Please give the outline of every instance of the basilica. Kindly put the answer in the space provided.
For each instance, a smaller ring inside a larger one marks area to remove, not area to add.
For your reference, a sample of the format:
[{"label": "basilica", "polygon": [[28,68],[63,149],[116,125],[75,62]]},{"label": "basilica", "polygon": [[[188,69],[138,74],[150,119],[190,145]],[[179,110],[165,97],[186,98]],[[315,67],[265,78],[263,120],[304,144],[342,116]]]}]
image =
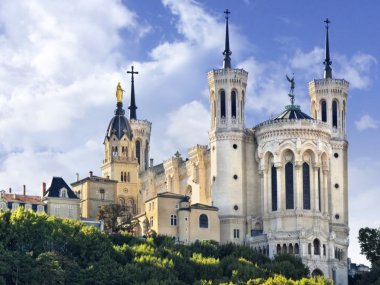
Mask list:
[{"label": "basilica", "polygon": [[248,245],[270,257],[282,253],[298,255],[309,268],[312,275],[323,275],[334,280],[336,284],[347,284],[347,250],[349,242],[348,211],[346,112],[349,83],[345,80],[333,78],[329,48],[328,19],[326,25],[324,78],[311,80],[309,84],[310,106],[310,115],[303,112],[294,99],[294,78],[287,77],[290,84],[290,104],[278,111],[279,115],[251,127],[246,127],[245,118],[248,72],[232,66],[227,12],[223,68],[212,69],[207,75],[210,107],[209,145],[197,145],[189,149],[185,157],[178,153],[156,165],[149,156],[152,122],[137,117],[136,97],[134,83],[135,69],[131,68],[131,86],[129,112],[127,117],[123,103],[124,90],[119,82],[116,89],[116,109],[106,131],[104,139],[104,156],[101,166],[101,176],[96,176],[91,172],[89,176],[71,184],[74,192],[81,198],[81,217],[88,219],[95,218],[100,206],[112,203],[121,203],[132,213],[137,224],[134,234],[143,236],[150,232],[170,236],[178,242],[186,244],[199,240],[215,240],[222,243],[230,242]]}]

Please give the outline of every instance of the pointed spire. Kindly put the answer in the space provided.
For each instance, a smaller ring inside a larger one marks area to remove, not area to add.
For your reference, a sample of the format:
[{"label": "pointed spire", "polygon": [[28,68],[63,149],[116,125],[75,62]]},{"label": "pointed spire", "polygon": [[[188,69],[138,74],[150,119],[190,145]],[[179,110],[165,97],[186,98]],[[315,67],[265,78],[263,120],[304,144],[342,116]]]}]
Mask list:
[{"label": "pointed spire", "polygon": [[329,36],[328,32],[329,28],[329,24],[330,22],[328,18],[327,17],[325,21],[324,21],[326,24],[326,33],[325,52],[325,60],[323,64],[325,65],[324,72],[324,77],[325,79],[330,78],[331,80],[332,76],[332,72],[331,65],[332,63],[330,58],[329,41]]},{"label": "pointed spire", "polygon": [[137,107],[135,102],[135,98],[134,81],[134,74],[138,74],[138,72],[134,71],[134,66],[132,66],[131,69],[131,71],[127,71],[127,73],[132,75],[131,78],[131,98],[130,105],[128,108],[130,111],[130,120],[132,119],[136,120],[137,118],[136,111]]},{"label": "pointed spire", "polygon": [[227,15],[225,16],[226,22],[226,30],[225,45],[225,49],[223,53],[224,57],[223,68],[231,68],[231,60],[230,55],[233,53],[230,51],[229,42],[229,33],[228,22],[230,11],[227,9],[223,12]]}]

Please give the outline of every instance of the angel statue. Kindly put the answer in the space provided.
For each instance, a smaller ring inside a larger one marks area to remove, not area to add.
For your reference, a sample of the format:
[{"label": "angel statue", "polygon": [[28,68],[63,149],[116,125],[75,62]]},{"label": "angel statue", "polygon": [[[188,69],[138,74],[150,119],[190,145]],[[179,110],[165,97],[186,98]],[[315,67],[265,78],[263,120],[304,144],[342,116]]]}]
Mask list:
[{"label": "angel statue", "polygon": [[293,77],[291,78],[288,77],[288,75],[286,75],[287,80],[290,82],[290,89],[289,94],[288,94],[291,99],[291,103],[293,106],[294,102],[294,91],[295,85],[294,74],[293,72]]}]

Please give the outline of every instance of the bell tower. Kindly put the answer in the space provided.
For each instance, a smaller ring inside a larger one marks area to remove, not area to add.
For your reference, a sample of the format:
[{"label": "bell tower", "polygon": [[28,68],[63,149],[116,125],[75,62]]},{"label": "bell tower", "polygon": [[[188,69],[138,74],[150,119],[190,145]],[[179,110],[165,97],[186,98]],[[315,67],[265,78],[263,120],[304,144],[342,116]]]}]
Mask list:
[{"label": "bell tower", "polygon": [[131,126],[134,136],[134,144],[135,156],[139,165],[139,171],[144,171],[148,169],[149,165],[149,156],[150,142],[151,126],[151,122],[144,120],[137,120],[137,109],[135,96],[134,79],[134,75],[139,73],[136,71],[134,71],[134,66],[132,66],[131,71],[127,71],[128,74],[131,74],[131,97],[129,109],[129,122]]},{"label": "bell tower", "polygon": [[339,140],[346,140],[346,113],[348,92],[349,84],[346,80],[333,78],[331,64],[329,42],[329,24],[330,22],[327,18],[324,22],[326,23],[325,58],[324,63],[324,78],[319,80],[314,80],[309,83],[309,92],[311,100],[311,113],[314,118],[325,122],[330,125],[332,132],[332,137]]},{"label": "bell tower", "polygon": [[248,74],[244,69],[232,68],[231,61],[231,53],[229,39],[229,16],[230,12],[226,9],[225,14],[226,26],[223,68],[211,70],[208,74],[208,80],[211,121],[209,133],[209,137],[211,150],[211,175],[213,206],[219,207],[219,212],[221,236],[221,242],[231,242],[242,243],[246,234],[245,220],[246,210],[245,155],[245,147],[246,135],[244,131],[244,114],[245,96]]},{"label": "bell tower", "polygon": [[[309,92],[311,103],[311,113],[314,118],[324,122],[330,127],[331,133],[331,154],[329,158],[329,166],[325,168],[324,172],[329,178],[327,183],[328,203],[327,213],[329,217],[331,233],[331,245],[336,252],[347,252],[349,231],[348,222],[348,167],[347,163],[348,159],[348,143],[346,135],[346,117],[349,82],[343,79],[335,79],[332,75],[329,41],[329,25],[330,21],[325,19],[326,29],[325,51],[324,72],[324,78],[311,81],[309,84]],[[328,263],[332,264],[328,276],[333,279],[347,280],[347,266],[345,261],[339,263],[331,252]]]},{"label": "bell tower", "polygon": [[119,82],[116,89],[116,99],[117,101],[115,113],[108,126],[104,140],[104,159],[101,167],[102,177],[118,181],[116,191],[115,202],[127,207],[127,210],[136,215],[138,211],[137,203],[138,199],[138,163],[135,154],[135,137],[128,119],[124,116],[125,112],[123,108],[123,95],[124,91]]}]

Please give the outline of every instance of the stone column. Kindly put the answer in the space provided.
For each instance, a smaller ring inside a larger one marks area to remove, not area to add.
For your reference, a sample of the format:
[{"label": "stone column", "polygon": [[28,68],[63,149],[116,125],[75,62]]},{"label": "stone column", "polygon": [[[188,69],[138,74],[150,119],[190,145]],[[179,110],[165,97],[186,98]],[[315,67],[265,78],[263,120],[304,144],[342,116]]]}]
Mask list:
[{"label": "stone column", "polygon": [[268,182],[268,178],[270,177],[268,174],[268,168],[266,167],[263,171],[263,181],[264,183],[263,188],[264,206],[263,212],[264,214],[265,215],[269,213],[271,209],[269,207],[269,201],[270,201],[269,197],[269,193],[268,191],[270,190],[268,186],[271,184],[269,183]]},{"label": "stone column", "polygon": [[323,212],[327,212],[330,216],[331,214],[331,197],[329,197],[328,190],[328,179],[329,171],[325,169],[323,169],[323,180],[322,178],[323,184],[323,189],[322,187],[323,195]]},{"label": "stone column", "polygon": [[295,175],[294,174],[295,179],[293,184],[294,192],[294,209],[303,209],[303,195],[302,190],[303,192],[302,181],[302,171],[301,173],[302,167],[302,161],[297,161],[294,163]]},{"label": "stone column", "polygon": [[283,187],[282,180],[282,163],[275,163],[276,172],[277,176],[277,211],[280,211],[284,209],[284,195],[285,191]]},{"label": "stone column", "polygon": [[[312,196],[311,203],[311,209],[316,210],[314,211],[319,211],[319,202],[321,198],[319,195],[318,186],[318,172],[319,166],[320,165],[316,164],[314,165],[313,166],[313,177],[314,187],[311,188],[311,198]],[[322,190],[321,193],[322,195]]]},{"label": "stone column", "polygon": [[258,173],[259,173],[260,183],[260,198],[261,200],[260,207],[261,208],[260,211],[263,216],[265,213],[265,200],[264,195],[265,190],[264,185],[264,172],[263,170],[259,170]]}]

